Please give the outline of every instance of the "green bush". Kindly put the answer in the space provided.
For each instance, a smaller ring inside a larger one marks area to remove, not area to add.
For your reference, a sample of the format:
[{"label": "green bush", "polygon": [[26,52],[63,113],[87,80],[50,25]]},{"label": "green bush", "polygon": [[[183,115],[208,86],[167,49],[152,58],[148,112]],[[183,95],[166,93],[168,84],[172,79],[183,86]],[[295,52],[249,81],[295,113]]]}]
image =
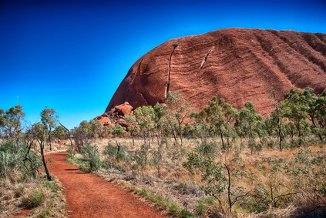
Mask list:
[{"label": "green bush", "polygon": [[271,201],[268,195],[268,191],[262,188],[259,188],[258,190],[257,188],[252,196],[250,196],[243,201],[239,202],[239,205],[244,209],[251,213],[258,213],[266,211],[270,206],[271,205]]},{"label": "green bush", "polygon": [[45,181],[44,184],[45,187],[50,190],[54,192],[56,192],[60,190],[60,186],[59,186],[52,181]]},{"label": "green bush", "polygon": [[137,189],[136,192],[139,195],[149,200],[157,205],[162,208],[168,210],[169,214],[173,217],[177,217],[188,218],[193,217],[193,216],[190,212],[185,209],[181,208],[167,197],[164,197],[156,193],[150,191],[146,189],[142,188],[143,189]]},{"label": "green bush", "polygon": [[180,216],[183,218],[190,218],[195,217],[191,214],[193,213],[191,213],[187,210],[183,209],[180,213]]},{"label": "green bush", "polygon": [[0,154],[0,176],[1,178],[9,176],[13,171],[15,169],[19,162],[17,155],[13,153],[8,153],[1,151]]},{"label": "green bush", "polygon": [[87,144],[83,146],[82,150],[82,154],[84,158],[84,159],[88,164],[88,165],[85,170],[81,167],[82,170],[90,172],[95,171],[97,171],[100,167],[100,159],[98,147],[95,145],[91,145]]},{"label": "green bush", "polygon": [[37,189],[33,191],[26,196],[25,195],[22,199],[22,206],[26,208],[27,209],[31,209],[39,206],[43,203],[45,199],[45,195],[42,190]]},{"label": "green bush", "polygon": [[207,197],[198,201],[194,210],[195,215],[198,216],[203,216],[209,214],[210,211],[213,205],[216,203],[214,198],[212,197]]},{"label": "green bush", "polygon": [[0,152],[10,153],[14,153],[15,146],[13,142],[11,141],[7,141],[1,144],[0,145]]},{"label": "green bush", "polygon": [[213,142],[209,143],[203,143],[199,145],[196,147],[196,151],[203,156],[208,158],[212,158],[216,157],[217,149],[217,144]]},{"label": "green bush", "polygon": [[21,144],[15,144],[10,141],[0,144],[0,178],[9,177],[15,176],[13,172],[20,172],[20,176],[24,179],[28,178],[32,176],[35,177],[37,169],[41,166],[40,158],[35,152],[31,151],[26,155],[27,151],[26,146]]},{"label": "green bush", "polygon": [[142,172],[145,170],[148,164],[148,155],[150,146],[148,144],[144,144],[140,146],[142,147],[131,157],[133,164],[132,168]]},{"label": "green bush", "polygon": [[128,160],[129,152],[126,147],[118,144],[115,146],[109,143],[105,148],[104,153],[108,158],[111,165],[113,165],[114,162],[118,162],[122,161],[126,162]]},{"label": "green bush", "polygon": [[15,144],[10,141],[8,141],[1,144],[0,145],[0,178],[6,177],[16,168],[19,163],[19,156],[14,150]]}]

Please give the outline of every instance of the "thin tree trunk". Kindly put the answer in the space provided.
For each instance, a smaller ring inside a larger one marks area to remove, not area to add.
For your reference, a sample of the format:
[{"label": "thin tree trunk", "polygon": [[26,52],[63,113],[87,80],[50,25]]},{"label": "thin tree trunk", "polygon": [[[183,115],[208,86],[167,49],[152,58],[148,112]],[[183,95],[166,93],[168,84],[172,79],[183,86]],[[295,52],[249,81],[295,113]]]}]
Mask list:
[{"label": "thin tree trunk", "polygon": [[228,185],[227,192],[228,198],[229,210],[231,213],[232,206],[231,191],[231,175],[229,167],[225,164],[224,165],[227,171],[228,177]]},{"label": "thin tree trunk", "polygon": [[220,137],[222,142],[222,146],[223,150],[225,150],[225,146],[223,137],[222,130],[220,133]]},{"label": "thin tree trunk", "polygon": [[133,134],[131,134],[132,138],[132,143],[134,149],[135,146],[134,138]]},{"label": "thin tree trunk", "polygon": [[281,126],[280,122],[281,122],[279,118],[278,119],[278,129],[279,143],[279,148],[281,152],[282,150],[282,142],[283,140]]},{"label": "thin tree trunk", "polygon": [[174,130],[171,132],[173,132],[173,136],[176,143],[178,143],[177,138],[177,136]]},{"label": "thin tree trunk", "polygon": [[49,134],[48,140],[49,138],[50,151],[52,151],[51,137],[51,130],[52,130],[50,126],[49,130],[48,134]]},{"label": "thin tree trunk", "polygon": [[240,135],[240,152],[242,150],[243,144],[243,138],[241,133]]},{"label": "thin tree trunk", "polygon": [[44,142],[41,142],[40,145],[40,149],[41,153],[42,161],[46,175],[48,181],[51,181],[52,180],[51,176],[47,167],[46,161],[44,155]]},{"label": "thin tree trunk", "polygon": [[275,201],[273,189],[273,186],[270,187],[270,193],[271,191],[270,195],[271,193],[272,206],[275,207],[276,207],[276,202]]},{"label": "thin tree trunk", "polygon": [[281,130],[279,129],[278,133],[279,137],[279,148],[281,152],[282,150],[282,144],[283,138],[281,134]]},{"label": "thin tree trunk", "polygon": [[68,132],[69,136],[68,136],[70,143],[70,147],[71,145],[72,153],[74,151],[73,144],[71,136],[70,130],[63,125],[63,124],[59,122],[60,125]]},{"label": "thin tree trunk", "polygon": [[299,141],[299,145],[303,144],[302,143],[302,134],[300,126],[299,125],[301,124],[298,124],[297,126]]},{"label": "thin tree trunk", "polygon": [[[311,121],[312,121],[314,127],[317,128],[318,128],[316,123],[314,117],[311,117]],[[317,134],[321,142],[323,142],[323,138],[321,134],[318,132]]]}]

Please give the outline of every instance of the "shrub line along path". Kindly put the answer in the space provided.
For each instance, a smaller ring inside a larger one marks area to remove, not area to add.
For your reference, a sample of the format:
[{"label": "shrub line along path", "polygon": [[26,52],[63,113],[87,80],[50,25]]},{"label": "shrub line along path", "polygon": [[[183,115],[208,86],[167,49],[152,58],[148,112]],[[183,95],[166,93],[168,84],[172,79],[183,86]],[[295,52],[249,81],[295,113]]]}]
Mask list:
[{"label": "shrub line along path", "polygon": [[62,184],[63,188],[63,193],[66,198],[66,207],[69,217],[77,218],[86,217],[84,218],[93,217],[99,218],[104,217],[144,217],[148,218],[153,217],[154,218],[164,217],[159,212],[152,208],[132,194],[117,184],[109,182],[93,174],[80,171],[78,167],[70,163],[66,162],[67,154],[66,152],[60,152],[58,153],[52,153],[47,155],[47,159],[50,172],[58,178]]}]

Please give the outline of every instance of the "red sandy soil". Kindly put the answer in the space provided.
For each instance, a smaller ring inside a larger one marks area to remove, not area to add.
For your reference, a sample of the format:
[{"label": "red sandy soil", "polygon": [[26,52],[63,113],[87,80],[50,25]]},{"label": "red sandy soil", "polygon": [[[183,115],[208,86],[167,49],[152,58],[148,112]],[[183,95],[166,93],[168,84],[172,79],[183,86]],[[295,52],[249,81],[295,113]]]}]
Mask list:
[{"label": "red sandy soil", "polygon": [[63,192],[66,198],[68,215],[70,217],[95,217],[97,218],[104,217],[163,217],[161,214],[143,202],[131,193],[116,184],[111,183],[93,174],[85,173],[79,170],[79,168],[72,164],[66,163],[67,153],[64,152],[60,153],[52,153],[47,156],[50,172],[58,178],[64,187]]},{"label": "red sandy soil", "polygon": [[16,217],[22,217],[20,216],[24,217],[29,215],[32,211],[33,210],[26,209],[25,210],[21,210],[21,211],[13,215]]}]

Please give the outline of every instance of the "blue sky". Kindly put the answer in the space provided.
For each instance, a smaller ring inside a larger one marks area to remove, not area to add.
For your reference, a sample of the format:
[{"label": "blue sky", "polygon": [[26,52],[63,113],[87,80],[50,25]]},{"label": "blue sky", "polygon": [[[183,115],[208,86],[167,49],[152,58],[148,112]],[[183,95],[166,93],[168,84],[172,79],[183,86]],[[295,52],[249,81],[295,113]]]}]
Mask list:
[{"label": "blue sky", "polygon": [[17,104],[22,104],[26,114],[26,120],[33,122],[38,121],[40,112],[45,106],[56,109],[61,121],[71,128],[83,120],[88,120],[103,113],[113,94],[133,63],[145,53],[167,40],[177,37],[204,33],[218,29],[235,27],[286,30],[293,30],[307,32],[319,32],[326,33],[326,1],[271,1],[210,1],[180,0],[124,1],[112,3],[108,1],[65,0],[0,0],[0,108],[6,109]]}]

